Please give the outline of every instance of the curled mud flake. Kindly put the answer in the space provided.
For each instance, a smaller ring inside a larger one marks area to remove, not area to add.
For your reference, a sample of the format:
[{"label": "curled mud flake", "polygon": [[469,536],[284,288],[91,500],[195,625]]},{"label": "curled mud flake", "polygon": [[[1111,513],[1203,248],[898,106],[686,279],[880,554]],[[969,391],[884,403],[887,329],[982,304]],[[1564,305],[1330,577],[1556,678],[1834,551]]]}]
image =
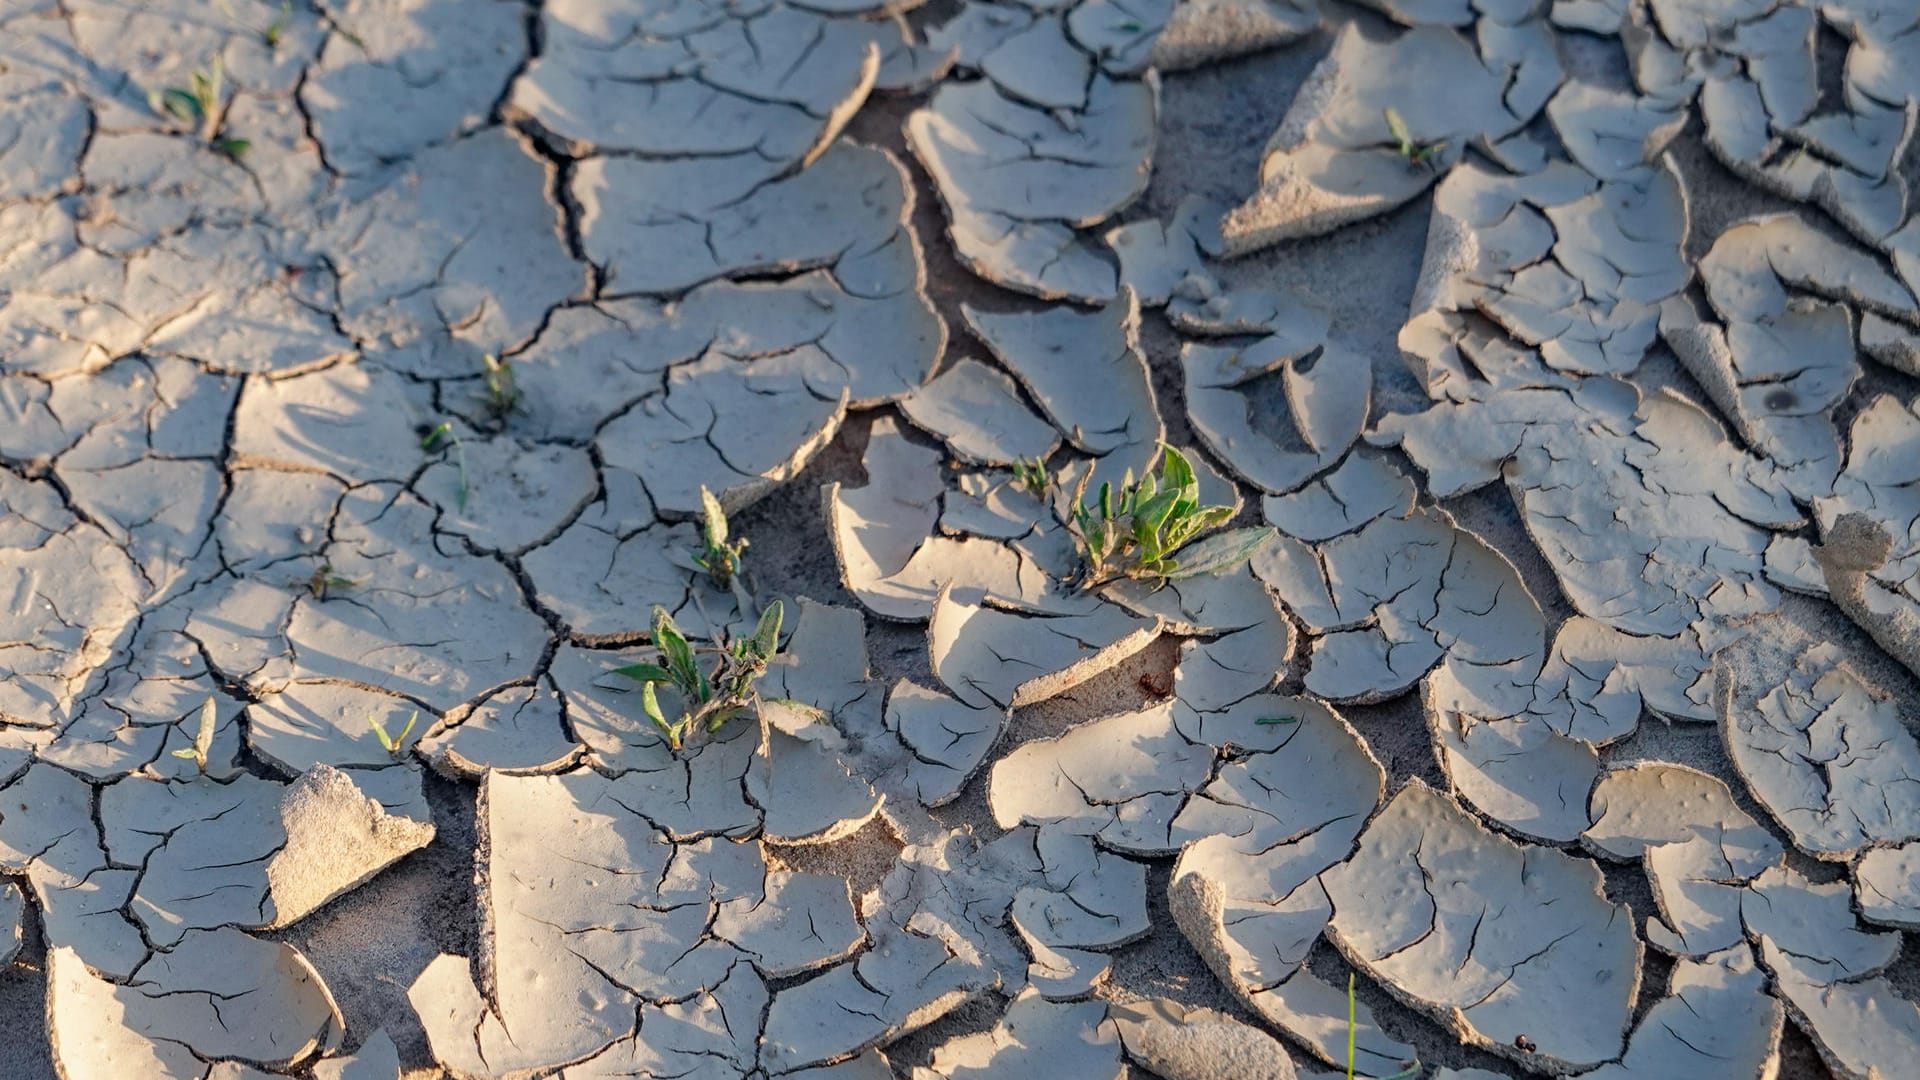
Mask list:
[{"label": "curled mud flake", "polygon": [[[780,991],[767,1011],[760,1051],[760,1065],[775,1076],[854,1055],[923,1027],[998,984],[993,938],[1005,938],[997,926],[1011,895],[1005,868],[996,868],[993,853],[981,851],[969,835],[953,831],[936,843],[907,846],[877,889],[862,900],[861,915],[872,945],[850,962],[839,964],[816,978]],[[1019,874],[1036,872],[1029,842]]]},{"label": "curled mud flake", "polygon": [[1869,849],[1854,865],[1854,901],[1865,922],[1912,931],[1920,928],[1920,842],[1911,842],[1897,847]]},{"label": "curled mud flake", "polygon": [[934,675],[957,697],[977,707],[1016,708],[1059,695],[1115,665],[1149,645],[1163,630],[1159,618],[1137,618],[1115,606],[1103,606],[1088,615],[1057,616],[1027,615],[956,601],[950,586],[940,589],[926,630]]},{"label": "curled mud flake", "polygon": [[1691,627],[1763,612],[1778,605],[1778,593],[1764,580],[1765,529],[1796,527],[1804,516],[1770,468],[1729,443],[1709,414],[1675,393],[1641,399],[1627,383],[1589,379],[1571,389],[1504,389],[1479,402],[1443,403],[1411,417],[1388,417],[1378,426],[1375,441],[1401,444],[1427,473],[1433,493],[1443,497],[1463,492],[1503,475],[1527,526],[1576,610],[1627,634],[1674,636]]},{"label": "curled mud flake", "polygon": [[[768,871],[758,843],[719,841],[676,842],[633,808],[633,784],[587,770],[552,777],[489,776],[483,785],[479,810],[482,931],[488,942],[473,970],[462,958],[443,955],[427,968],[409,991],[437,1059],[461,1074],[494,1076],[565,1065],[607,1053],[606,1065],[642,1051],[627,1040],[637,1025],[653,1022],[648,1009],[689,1001],[696,1010],[709,992],[724,1000],[736,994],[756,1002],[739,1015],[758,1016],[768,996],[751,954],[719,934],[759,943],[758,912],[768,903]],[[795,879],[779,886],[817,906],[817,939],[790,934],[774,966],[798,971],[844,953],[854,926],[849,898]]]},{"label": "curled mud flake", "polygon": [[366,1037],[352,1054],[319,1060],[312,1067],[315,1080],[390,1080],[401,1075],[401,1063],[397,1047],[385,1030],[381,1029]]},{"label": "curled mud flake", "polygon": [[9,881],[0,886],[0,970],[9,967],[19,952],[24,940],[26,902],[24,893],[17,884]]},{"label": "curled mud flake", "polygon": [[1173,820],[1191,792],[1198,790],[1212,775],[1213,748],[1192,742],[1178,730],[1174,714],[1185,707],[1173,700],[1141,712],[1121,714],[1083,724],[1057,738],[1024,743],[995,763],[987,793],[997,822],[1010,829],[1022,824],[1068,823],[1075,831],[1097,836],[1106,847],[1144,854],[1165,854],[1179,849],[1179,842],[1170,839]]},{"label": "curled mud flake", "polygon": [[1320,24],[1320,13],[1312,5],[1292,0],[1176,0],[1161,32],[1154,41],[1148,63],[1162,71],[1182,71],[1285,46],[1314,32]]},{"label": "curled mud flake", "polygon": [[347,173],[370,173],[389,161],[405,159],[483,123],[507,80],[523,62],[527,47],[525,12],[507,0],[487,0],[471,5],[449,0],[328,0],[322,8],[337,31],[329,35],[314,67],[301,82],[301,100],[332,166]]},{"label": "curled mud flake", "polygon": [[904,764],[903,785],[926,806],[937,807],[956,799],[969,779],[981,768],[1005,725],[1006,711],[997,707],[977,708],[908,680],[900,680],[888,694],[885,723],[911,757]]},{"label": "curled mud flake", "polygon": [[1059,434],[1051,424],[1035,416],[1020,398],[1013,379],[998,369],[965,357],[901,401],[902,412],[917,426],[943,439],[952,454],[973,465],[1004,466],[1031,459],[1046,460],[1059,445]]},{"label": "curled mud flake", "polygon": [[1885,1074],[1885,1063],[1913,1060],[1920,1051],[1920,1007],[1901,995],[1887,978],[1877,977],[1854,982],[1824,982],[1800,971],[1793,956],[1763,940],[1760,951],[1761,962],[1774,974],[1774,986],[1794,1023],[1810,1036],[1822,1059],[1833,1075],[1850,1080],[1872,1080]]},{"label": "curled mud flake", "polygon": [[1245,1080],[1293,1080],[1296,1074],[1286,1050],[1276,1039],[1260,1030],[1216,1010],[1186,1007],[1169,999],[1153,999],[1129,1004],[1108,1006],[1108,1017],[1116,1026],[1127,1055],[1168,1080],[1206,1080],[1211,1077],[1231,1076]]},{"label": "curled mud flake", "polygon": [[1549,367],[1581,374],[1625,374],[1634,370],[1654,340],[1661,302],[1682,290],[1691,275],[1681,248],[1688,229],[1688,207],[1678,172],[1671,160],[1662,157],[1595,179],[1582,169],[1557,160],[1531,176],[1512,177],[1479,163],[1455,169],[1439,187],[1411,323],[1401,332],[1401,345],[1430,365],[1444,366],[1451,343],[1446,328],[1457,312],[1480,312],[1519,342],[1536,349]]},{"label": "curled mud flake", "polygon": [[1920,448],[1920,400],[1902,407],[1895,398],[1883,395],[1870,402],[1854,419],[1846,467],[1834,484],[1834,497],[1816,501],[1815,510],[1823,541],[1811,551],[1822,581],[1833,601],[1892,655],[1920,673],[1920,517],[1915,514],[1915,493],[1920,471],[1914,464],[1916,448]]},{"label": "curled mud flake", "polygon": [[[1155,138],[1157,83],[1153,80],[1117,80],[1096,71],[1086,85],[1084,108],[1048,112],[1002,94],[991,80],[942,85],[927,105],[908,118],[909,147],[930,173],[949,215],[949,234],[963,263],[980,276],[1012,289],[1045,298],[1104,303],[1116,298],[1116,269],[1092,239],[1075,230],[1099,224],[1126,207],[1145,190]],[[994,52],[1017,43],[1018,35],[1036,32],[1030,27],[1015,30],[992,46]]]},{"label": "curled mud flake", "polygon": [[543,8],[538,22],[543,49],[513,84],[506,104],[510,116],[526,121],[541,137],[577,158],[599,151],[659,158],[709,158],[739,154],[759,155],[778,172],[799,169],[822,151],[861,106],[882,70],[882,48],[872,32],[828,3],[733,10],[703,5],[687,10],[653,0],[624,0],[612,4],[578,1]]},{"label": "curled mud flake", "polygon": [[1777,999],[1766,993],[1766,974],[1755,965],[1752,950],[1744,945],[1695,961],[1680,961],[1669,977],[1668,996],[1656,1001],[1630,1036],[1624,1058],[1586,1075],[1602,1080],[1679,1080],[1709,1074],[1743,1078],[1772,1076],[1778,1068],[1778,1044],[1784,1025],[1784,1009]]},{"label": "curled mud flake", "polygon": [[585,750],[569,737],[560,695],[548,679],[535,685],[510,687],[481,701],[456,724],[432,728],[418,743],[419,752],[441,773],[477,780],[490,770],[511,773],[556,773],[572,769]]},{"label": "curled mud flake", "polygon": [[677,519],[698,517],[703,511],[698,489],[708,487],[728,513],[740,510],[796,475],[833,438],[846,414],[848,389],[817,355],[793,353],[740,364],[715,355],[672,371],[664,396],[649,398],[602,429],[596,441],[606,464],[636,473],[647,487],[657,514]]},{"label": "curled mud flake", "polygon": [[320,976],[293,945],[256,939],[234,929],[190,931],[171,951],[154,953],[124,985],[98,976],[71,948],[56,946],[48,954],[48,1029],[57,1065],[67,1075],[137,1075],[174,1080],[198,1080],[206,1075],[205,1059],[236,1058],[285,1070],[336,1050],[343,1038],[346,1024]]},{"label": "curled mud flake", "polygon": [[1210,277],[1204,257],[1219,250],[1218,220],[1221,208],[1196,195],[1182,200],[1169,223],[1148,218],[1111,228],[1103,237],[1120,262],[1120,285],[1134,292],[1143,308],[1163,307],[1184,288]]},{"label": "curled mud flake", "polygon": [[1392,458],[1364,452],[1352,454],[1338,468],[1291,494],[1265,497],[1262,502],[1263,517],[1286,535],[1315,545],[1354,531],[1383,516],[1405,517],[1411,512],[1417,491],[1413,481]]},{"label": "curled mud flake", "polygon": [[[1403,1000],[1450,1025],[1457,1037],[1514,1060],[1562,1070],[1612,1060],[1622,1053],[1640,977],[1640,951],[1630,912],[1607,902],[1597,866],[1553,850],[1516,844],[1484,829],[1449,799],[1412,780],[1370,824],[1353,859],[1322,875],[1333,907],[1330,935],[1345,955]],[[1522,1034],[1537,1048],[1523,1051],[1514,1042]]]},{"label": "curled mud flake", "polygon": [[1535,842],[1566,843],[1578,838],[1588,825],[1587,796],[1601,768],[1592,744],[1556,732],[1547,721],[1526,711],[1506,716],[1479,717],[1447,703],[1476,696],[1462,690],[1450,668],[1428,676],[1423,710],[1442,769],[1452,790],[1486,816],[1512,832]]},{"label": "curled mud flake", "polygon": [[899,284],[878,271],[915,272],[899,266],[899,251],[918,251],[901,230],[913,203],[903,168],[888,152],[851,142],[837,142],[810,167],[791,176],[751,152],[741,158],[590,157],[571,172],[569,189],[581,208],[580,230],[586,256],[604,272],[603,294],[672,294],[721,277],[793,273],[829,267],[846,287],[861,294],[882,294]]},{"label": "curled mud flake", "polygon": [[1349,223],[1381,214],[1416,197],[1460,161],[1469,144],[1489,148],[1522,127],[1535,115],[1559,80],[1559,65],[1550,36],[1536,20],[1483,33],[1479,47],[1444,26],[1421,26],[1383,38],[1352,23],[1342,29],[1329,55],[1314,70],[1266,147],[1259,190],[1245,203],[1228,212],[1221,225],[1226,255],[1242,255],[1285,239],[1319,235]]},{"label": "curled mud flake", "polygon": [[337,896],[346,893],[433,838],[434,825],[410,815],[426,816],[417,772],[392,781],[320,765],[290,785],[246,776],[226,784],[180,783],[130,779],[105,789],[100,799],[107,851],[116,863],[143,868],[128,906],[154,946],[170,950],[195,931],[234,926],[246,929],[276,929],[293,924]]},{"label": "curled mud flake", "polygon": [[1062,1074],[1094,1080],[1116,1080],[1127,1075],[1116,1026],[1107,1016],[1106,1002],[1054,1004],[1030,990],[1013,1000],[1004,1016],[991,1031],[962,1036],[934,1049],[932,1066],[915,1072],[926,1080],[984,1080],[993,1076],[1028,1075],[1059,1069]]},{"label": "curled mud flake", "polygon": [[1858,926],[1851,905],[1851,890],[1845,881],[1818,885],[1785,866],[1773,866],[1756,878],[1742,896],[1741,918],[1749,938],[1767,944],[1790,958],[1797,976],[1827,984],[1844,981],[1856,982],[1879,974],[1892,964],[1901,949],[1899,933],[1864,931]]},{"label": "curled mud flake", "polygon": [[1038,514],[1006,544],[976,535],[941,535],[943,497],[950,508],[966,491],[948,492],[941,470],[939,451],[908,440],[890,417],[873,422],[865,458],[869,484],[855,489],[836,482],[822,486],[822,498],[842,582],[868,612],[883,619],[916,622],[930,617],[940,590],[949,587],[955,598],[969,603],[987,601],[1013,609],[1068,614],[1091,612],[1102,606],[1096,597],[1068,593],[1060,583],[1072,566],[1054,566],[1066,535],[1055,525],[1037,534]]},{"label": "curled mud flake", "polygon": [[1074,447],[1100,458],[1117,480],[1127,467],[1140,476],[1151,464],[1164,431],[1140,341],[1140,313],[1137,299],[1128,291],[1116,301],[1090,313],[1060,305],[1033,312],[993,312],[962,306],[969,328],[1016,377],[1045,414]]},{"label": "curled mud flake", "polygon": [[1719,719],[1732,762],[1760,804],[1780,822],[1797,848],[1821,859],[1844,863],[1869,846],[1900,843],[1920,837],[1920,747],[1902,723],[1900,702],[1887,699],[1864,679],[1836,646],[1799,640],[1776,623],[1718,652]]},{"label": "curled mud flake", "polygon": [[481,440],[462,440],[458,448],[430,465],[415,483],[414,489],[441,509],[440,528],[465,538],[482,551],[518,554],[556,534],[565,524],[577,518],[595,494],[600,480],[585,449],[552,445],[529,445],[507,435]]}]

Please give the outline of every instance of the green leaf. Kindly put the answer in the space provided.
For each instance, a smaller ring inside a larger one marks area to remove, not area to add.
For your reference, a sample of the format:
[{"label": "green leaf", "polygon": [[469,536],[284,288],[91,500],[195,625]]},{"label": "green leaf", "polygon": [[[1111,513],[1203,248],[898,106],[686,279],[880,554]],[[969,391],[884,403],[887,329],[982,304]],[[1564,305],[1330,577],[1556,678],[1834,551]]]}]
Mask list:
[{"label": "green leaf", "polygon": [[775,600],[763,611],[750,642],[753,653],[761,660],[768,660],[774,656],[778,647],[778,635],[783,619],[784,610],[781,601]]},{"label": "green leaf", "polygon": [[1271,525],[1232,530],[1206,538],[1181,551],[1181,567],[1167,576],[1175,580],[1222,572],[1243,563],[1276,539],[1278,533]]},{"label": "green leaf", "polygon": [[707,487],[703,484],[700,489],[704,517],[703,534],[709,550],[723,548],[727,540],[729,531],[725,512],[718,501]]},{"label": "green leaf", "polygon": [[171,751],[171,756],[177,758],[193,760],[198,760],[198,753],[192,748],[183,748]]},{"label": "green leaf", "polygon": [[202,117],[202,109],[200,101],[194,94],[181,88],[173,87],[160,92],[160,106],[156,111],[171,115],[178,119],[188,123],[198,123]]},{"label": "green leaf", "polygon": [[251,144],[250,140],[243,138],[224,138],[215,141],[212,145],[217,152],[232,158],[239,158],[250,148]]},{"label": "green leaf", "polygon": [[1298,723],[1300,718],[1293,716],[1277,716],[1258,719],[1254,722],[1258,725],[1288,725]]},{"label": "green leaf", "polygon": [[1163,445],[1163,462],[1161,468],[1161,475],[1165,489],[1178,491],[1197,481],[1190,462],[1180,451],[1172,447]]},{"label": "green leaf", "polygon": [[643,684],[642,693],[642,705],[645,712],[655,723],[663,728],[667,728],[667,722],[659,705],[654,687],[654,682],[650,681]]},{"label": "green leaf", "polygon": [[1100,490],[1099,505],[1102,518],[1110,521],[1114,516],[1111,483],[1103,482]]},{"label": "green leaf", "polygon": [[666,682],[671,683],[674,677],[672,673],[660,665],[648,663],[636,663],[614,669],[611,673],[637,681]]},{"label": "green leaf", "polygon": [[201,708],[193,748],[193,756],[196,760],[204,763],[209,757],[218,721],[216,699],[209,695]]},{"label": "green leaf", "polygon": [[1415,141],[1407,124],[1399,112],[1390,106],[1382,111],[1390,133],[1400,146],[1401,152],[1410,154],[1414,150]]},{"label": "green leaf", "polygon": [[1158,534],[1172,511],[1179,498],[1179,492],[1165,490],[1145,501],[1134,513],[1134,534],[1141,537],[1143,528],[1149,533]]},{"label": "green leaf", "polygon": [[702,683],[691,646],[670,615],[662,606],[654,605],[651,632],[654,646],[660,650],[667,669],[673,673],[672,681],[691,696],[696,695]]}]

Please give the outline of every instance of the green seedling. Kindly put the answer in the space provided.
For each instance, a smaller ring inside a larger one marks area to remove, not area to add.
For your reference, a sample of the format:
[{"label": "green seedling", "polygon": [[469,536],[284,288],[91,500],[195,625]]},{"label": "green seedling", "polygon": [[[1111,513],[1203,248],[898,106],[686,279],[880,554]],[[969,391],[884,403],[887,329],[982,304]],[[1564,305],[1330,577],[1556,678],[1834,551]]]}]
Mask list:
[{"label": "green seedling", "polygon": [[201,137],[218,150],[224,145],[241,144],[237,152],[244,152],[248,140],[220,139],[220,133],[226,110],[223,61],[217,55],[210,64],[193,69],[188,87],[171,87],[149,91],[148,102],[153,111],[164,116],[170,116],[197,129]]},{"label": "green seedling", "polygon": [[1036,458],[1019,458],[1011,466],[1015,481],[1021,488],[1036,497],[1043,497],[1052,481],[1043,460]]},{"label": "green seedling", "polygon": [[1276,716],[1257,719],[1255,723],[1259,725],[1291,725],[1299,722],[1299,717],[1293,716]]},{"label": "green seedling", "polygon": [[[1355,975],[1350,971],[1347,992],[1347,1004],[1348,1008],[1346,1050],[1346,1079],[1351,1080],[1355,1077],[1356,1038],[1357,1028],[1357,1007],[1355,991]],[[1403,1069],[1389,1076],[1379,1078],[1379,1080],[1411,1080],[1422,1070],[1418,1058],[1406,1063]]]},{"label": "green seedling", "polygon": [[1070,528],[1079,544],[1083,560],[1079,585],[1089,590],[1123,579],[1182,579],[1226,571],[1247,560],[1274,540],[1277,534],[1273,527],[1251,527],[1227,531],[1195,542],[1200,533],[1224,524],[1234,513],[1232,506],[1200,506],[1198,482],[1189,461],[1177,450],[1166,446],[1159,473],[1149,472],[1136,482],[1130,469],[1118,490],[1103,482],[1096,504],[1088,505],[1084,498],[1092,471],[1083,474],[1073,495]]},{"label": "green seedling", "polygon": [[357,584],[354,580],[335,574],[331,562],[323,562],[317,566],[304,585],[314,599],[323,601],[327,599],[330,591],[336,588],[347,588]]},{"label": "green seedling", "polygon": [[[681,750],[693,735],[712,735],[744,709],[760,704],[756,684],[778,651],[778,637],[784,606],[776,600],[765,609],[751,637],[733,641],[724,640],[706,651],[715,657],[709,671],[702,669],[694,648],[669,614],[659,606],[653,607],[652,641],[659,654],[658,663],[639,663],[615,669],[613,673],[642,683],[642,708],[673,750]],[[654,687],[663,684],[677,690],[683,709],[675,719],[667,719]]]},{"label": "green seedling", "polygon": [[489,353],[483,355],[483,397],[485,406],[490,416],[497,422],[503,422],[511,414],[519,410],[523,400],[523,396],[517,385],[517,378],[511,362]]},{"label": "green seedling", "polygon": [[729,542],[729,529],[724,510],[708,488],[702,485],[701,494],[703,508],[702,547],[694,556],[694,562],[707,572],[718,588],[727,589],[732,587],[736,574],[740,572],[743,553],[750,541],[743,537]]},{"label": "green seedling", "polygon": [[414,710],[397,736],[390,736],[386,729],[377,716],[370,714],[368,718],[370,726],[383,746],[390,755],[397,756],[401,753],[406,739],[415,726],[419,715],[418,710]]},{"label": "green seedling", "polygon": [[1389,107],[1384,110],[1384,115],[1390,134],[1397,144],[1397,150],[1413,166],[1431,166],[1435,156],[1446,147],[1446,139],[1423,142],[1414,139],[1404,119],[1396,109]]},{"label": "green seedling", "polygon": [[463,444],[450,421],[444,421],[425,432],[419,444],[423,451],[431,453],[449,445],[453,448],[458,476],[457,505],[461,513],[465,511],[471,491],[468,476]]},{"label": "green seedling", "polygon": [[[277,17],[257,30],[270,48],[278,48],[291,24],[292,12],[292,0],[281,0]],[[242,18],[234,9],[230,0],[216,0],[216,5],[230,19],[251,29],[250,21]]]},{"label": "green seedling", "polygon": [[173,750],[170,756],[194,761],[199,772],[205,774],[218,719],[216,699],[210,695],[204,703],[200,711],[196,732],[192,747]]},{"label": "green seedling", "polygon": [[291,0],[282,0],[278,16],[266,26],[262,33],[265,40],[270,48],[278,48],[291,21],[292,11]]}]

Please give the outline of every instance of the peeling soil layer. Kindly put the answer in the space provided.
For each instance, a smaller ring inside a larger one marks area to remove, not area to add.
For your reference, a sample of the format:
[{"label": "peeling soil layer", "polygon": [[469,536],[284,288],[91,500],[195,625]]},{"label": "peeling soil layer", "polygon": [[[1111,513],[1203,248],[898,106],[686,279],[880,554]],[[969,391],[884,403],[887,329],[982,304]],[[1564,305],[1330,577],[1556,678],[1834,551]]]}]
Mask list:
[{"label": "peeling soil layer", "polygon": [[[859,1080],[1554,1076],[1892,1079],[1919,1057],[1920,740],[1920,7],[1889,0],[0,0],[0,716],[0,1075],[12,1080],[376,1080],[639,1077]],[[1155,573],[1103,580],[1075,500],[1110,504],[1143,476],[1213,511]],[[761,626],[759,694],[680,732],[705,692],[675,665],[743,664]]]}]

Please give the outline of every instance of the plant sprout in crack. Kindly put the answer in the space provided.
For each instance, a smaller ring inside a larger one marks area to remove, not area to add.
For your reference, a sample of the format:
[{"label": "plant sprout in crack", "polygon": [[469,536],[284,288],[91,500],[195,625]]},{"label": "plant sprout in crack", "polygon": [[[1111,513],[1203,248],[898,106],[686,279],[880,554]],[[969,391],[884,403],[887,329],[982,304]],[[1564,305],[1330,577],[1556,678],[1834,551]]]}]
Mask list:
[{"label": "plant sprout in crack", "polygon": [[1433,158],[1446,148],[1446,139],[1423,142],[1415,140],[1402,115],[1395,108],[1387,107],[1384,111],[1384,117],[1399,154],[1408,160],[1410,167],[1426,166],[1431,167]]},{"label": "plant sprout in crack", "polygon": [[425,431],[420,441],[420,447],[424,452],[432,453],[449,444],[453,447],[458,475],[457,507],[463,514],[466,509],[471,489],[469,481],[463,443],[455,432],[450,421],[444,421]]},{"label": "plant sprout in crack", "polygon": [[1097,503],[1089,507],[1084,498],[1092,472],[1083,474],[1073,494],[1070,525],[1083,557],[1079,586],[1089,590],[1123,579],[1181,579],[1226,571],[1247,560],[1276,538],[1273,527],[1251,527],[1227,531],[1194,543],[1200,533],[1225,523],[1234,513],[1232,506],[1200,506],[1198,482],[1188,459],[1173,447],[1164,447],[1159,473],[1150,471],[1136,482],[1130,469],[1117,492],[1110,483],[1102,483]]},{"label": "plant sprout in crack", "polygon": [[210,695],[204,703],[200,711],[193,746],[172,751],[172,757],[193,760],[200,773],[205,774],[217,723],[217,707],[215,698]]},{"label": "plant sprout in crack", "polygon": [[731,589],[742,566],[742,556],[749,543],[745,537],[729,542],[729,525],[723,508],[708,488],[702,484],[700,494],[703,508],[702,547],[693,557],[695,563],[706,572],[719,589]]},{"label": "plant sprout in crack", "polygon": [[[1346,1059],[1345,1078],[1352,1080],[1355,1076],[1356,1037],[1357,1029],[1357,1005],[1355,991],[1355,975],[1350,971],[1347,989]],[[1404,1063],[1405,1068],[1388,1076],[1382,1077],[1379,1080],[1411,1080],[1421,1072],[1420,1061],[1416,1058]]]},{"label": "plant sprout in crack", "polygon": [[397,735],[390,735],[378,717],[370,714],[368,718],[370,726],[376,735],[384,749],[391,755],[398,757],[404,747],[406,738],[415,727],[419,715],[418,710],[414,710],[403,727]]},{"label": "plant sprout in crack", "polygon": [[511,361],[490,353],[482,355],[483,373],[482,399],[489,417],[496,423],[504,424],[508,417],[522,408],[523,394],[517,384],[517,377]]},{"label": "plant sprout in crack", "polygon": [[[639,663],[617,668],[613,673],[642,683],[642,708],[675,752],[685,747],[690,736],[716,734],[728,720],[749,707],[758,707],[761,701],[755,686],[778,651],[778,638],[784,612],[781,601],[769,603],[750,638],[729,641],[723,637],[711,648],[696,650],[666,610],[656,605],[653,609],[651,639],[660,656],[658,663]],[[670,721],[662,708],[655,687],[663,684],[678,694],[680,714]],[[698,652],[709,652],[714,658],[710,670],[701,670]],[[787,703],[806,711],[803,705]]]},{"label": "plant sprout in crack", "polygon": [[196,128],[200,137],[217,152],[237,160],[250,146],[250,139],[221,137],[227,109],[223,60],[217,56],[209,63],[191,71],[189,87],[152,88],[147,97],[149,107],[157,114],[171,117]]},{"label": "plant sprout in crack", "polygon": [[1011,466],[1015,481],[1019,487],[1036,497],[1044,497],[1051,483],[1051,479],[1044,462],[1039,457],[1017,459]]}]

